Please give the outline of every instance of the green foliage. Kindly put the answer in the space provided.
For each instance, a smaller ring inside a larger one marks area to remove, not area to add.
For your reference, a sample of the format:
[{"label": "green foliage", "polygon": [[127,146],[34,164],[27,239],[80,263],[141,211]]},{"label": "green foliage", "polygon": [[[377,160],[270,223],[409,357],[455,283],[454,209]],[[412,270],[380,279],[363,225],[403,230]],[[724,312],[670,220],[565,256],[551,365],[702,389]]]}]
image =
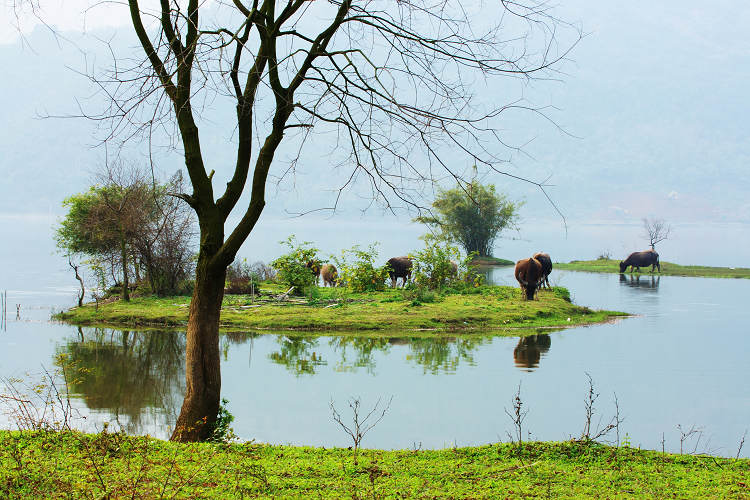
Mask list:
[{"label": "green foliage", "polygon": [[300,295],[305,294],[309,288],[315,285],[316,277],[312,270],[305,265],[311,260],[317,261],[319,266],[322,263],[317,256],[318,249],[311,246],[311,242],[297,242],[296,237],[292,235],[280,243],[285,245],[289,248],[289,252],[272,261],[271,266],[278,271],[277,281],[289,287],[295,287],[293,293]]},{"label": "green foliage", "polygon": [[385,281],[388,277],[388,265],[379,267],[375,266],[375,261],[378,255],[377,248],[378,243],[373,243],[364,250],[355,244],[351,249],[343,250],[340,257],[334,257],[334,261],[337,267],[339,276],[338,280],[339,284],[347,286],[354,292],[377,291],[382,291],[385,287]]},{"label": "green foliage", "polygon": [[233,429],[230,426],[234,419],[235,418],[228,409],[228,399],[222,398],[217,417],[211,432],[211,436],[208,440],[209,442],[224,443],[230,442],[236,439]]},{"label": "green foliage", "polygon": [[466,257],[462,258],[458,249],[428,235],[423,238],[425,242],[425,248],[410,255],[413,261],[412,275],[414,284],[419,288],[424,288],[428,290],[438,290],[447,287],[454,289],[460,289],[468,287],[479,287],[485,278],[482,274],[477,273],[472,263],[475,254],[471,254]]},{"label": "green foliage", "polygon": [[423,223],[436,230],[441,239],[461,245],[467,253],[477,252],[481,257],[491,255],[494,241],[502,230],[515,224],[522,202],[514,202],[507,199],[505,195],[496,192],[494,185],[483,185],[474,180],[464,186],[460,185],[452,189],[439,191],[432,205],[434,215],[419,217],[415,220]]}]

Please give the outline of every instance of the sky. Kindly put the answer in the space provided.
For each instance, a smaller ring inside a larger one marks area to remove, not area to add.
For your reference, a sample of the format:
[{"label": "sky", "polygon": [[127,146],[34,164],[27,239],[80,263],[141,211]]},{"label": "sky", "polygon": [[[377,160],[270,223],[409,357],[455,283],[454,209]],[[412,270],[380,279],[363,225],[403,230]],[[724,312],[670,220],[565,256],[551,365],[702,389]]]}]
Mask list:
[{"label": "sky", "polygon": [[[750,75],[750,3],[722,1],[604,2],[593,0],[569,0],[555,7],[555,15],[580,27],[586,35],[573,50],[557,81],[534,81],[520,90],[526,98],[551,106],[552,123],[520,115],[509,122],[509,135],[532,139],[508,166],[509,172],[540,181],[548,178],[550,197],[566,217],[565,223],[542,193],[533,186],[498,175],[482,177],[513,199],[524,201],[519,229],[498,240],[495,255],[516,260],[542,249],[558,260],[594,258],[607,251],[615,257],[646,247],[641,228],[642,217],[662,217],[673,225],[672,237],[658,246],[662,259],[687,264],[746,266],[750,253],[750,119],[750,101],[745,97]],[[0,219],[5,227],[20,231],[27,219],[36,221],[30,227],[51,227],[64,212],[60,202],[67,196],[86,189],[106,153],[97,144],[96,124],[84,119],[43,117],[77,114],[79,107],[97,103],[89,83],[78,72],[108,57],[98,40],[105,38],[126,47],[132,40],[122,6],[90,8],[87,2],[42,2],[40,15],[64,35],[56,38],[26,10],[16,19],[6,1],[0,9],[0,59],[6,76],[0,80],[0,175]],[[269,186],[267,207],[257,229],[239,254],[252,260],[269,260],[281,250],[278,242],[293,233],[332,254],[352,245],[379,241],[383,259],[421,247],[418,236],[425,231],[406,213],[392,214],[373,208],[361,214],[362,204],[355,193],[345,198],[338,212],[295,217],[291,214],[316,206],[328,206],[332,193],[327,189],[325,161],[312,161],[289,182]],[[205,150],[217,161],[226,157],[231,133],[217,126],[202,129]],[[159,155],[164,176],[182,167],[179,155]],[[134,162],[147,158],[146,146],[142,144],[127,150]],[[506,88],[490,87],[477,90],[511,101]],[[6,241],[4,252],[16,252]]]}]

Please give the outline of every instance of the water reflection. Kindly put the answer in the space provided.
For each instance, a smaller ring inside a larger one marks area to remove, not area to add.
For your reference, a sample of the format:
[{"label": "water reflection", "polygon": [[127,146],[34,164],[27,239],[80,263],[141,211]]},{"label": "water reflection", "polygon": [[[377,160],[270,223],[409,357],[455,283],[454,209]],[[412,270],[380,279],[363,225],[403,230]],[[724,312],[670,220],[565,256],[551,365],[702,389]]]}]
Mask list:
[{"label": "water reflection", "polygon": [[525,371],[531,372],[533,369],[538,367],[541,357],[549,351],[551,344],[551,337],[547,334],[537,334],[520,338],[517,345],[514,350],[513,354],[515,365]]},{"label": "water reflection", "polygon": [[454,372],[462,362],[471,366],[475,366],[474,351],[490,339],[479,337],[463,338],[439,337],[437,338],[422,338],[412,339],[409,344],[410,352],[406,359],[422,366],[424,373],[436,374],[440,372],[450,373]]},{"label": "water reflection", "polygon": [[619,274],[619,282],[621,286],[626,286],[644,290],[645,291],[657,292],[658,291],[660,276],[653,276],[655,275],[646,276],[637,275],[629,274],[631,275]]},{"label": "water reflection", "polygon": [[394,348],[400,350],[409,349],[405,359],[422,367],[424,373],[454,373],[462,362],[470,366],[475,365],[473,353],[481,345],[492,340],[485,337],[472,337],[460,338],[448,337],[426,338],[392,337],[371,338],[350,336],[332,337],[327,338],[327,347],[321,344],[326,339],[310,336],[290,336],[280,335],[275,339],[279,347],[267,356],[273,362],[283,366],[296,376],[315,375],[320,367],[328,366],[330,358],[335,372],[355,372],[361,368],[371,375],[376,373],[378,354],[382,356],[389,355]]},{"label": "water reflection", "polygon": [[122,331],[98,328],[90,329],[78,328],[78,340],[70,340],[57,348],[55,363],[69,374],[68,383],[71,393],[83,399],[89,409],[109,412],[128,433],[141,433],[145,427],[152,424],[143,422],[143,417],[151,409],[171,420],[181,405],[184,392],[184,366],[185,338],[183,333],[158,331],[144,332]]}]

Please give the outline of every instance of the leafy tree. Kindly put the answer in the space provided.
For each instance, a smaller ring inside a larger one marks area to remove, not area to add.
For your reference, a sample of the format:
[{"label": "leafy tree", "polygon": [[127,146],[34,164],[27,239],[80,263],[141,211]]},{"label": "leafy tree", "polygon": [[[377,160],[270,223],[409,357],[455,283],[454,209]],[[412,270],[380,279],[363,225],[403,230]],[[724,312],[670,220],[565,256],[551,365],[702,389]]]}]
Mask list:
[{"label": "leafy tree", "polygon": [[[121,283],[123,300],[129,300],[130,270],[134,272],[138,282],[140,266],[144,266],[153,292],[161,295],[174,294],[180,281],[189,276],[192,254],[189,244],[193,234],[191,217],[182,201],[168,194],[180,184],[178,175],[165,185],[151,184],[136,169],[107,169],[101,179],[104,184],[92,186],[87,192],[71,196],[62,203],[69,211],[56,230],[57,247],[69,255],[86,255],[89,259],[88,263],[100,274],[100,285],[105,287],[107,279],[103,268],[109,266],[115,282]],[[115,268],[121,277],[119,281],[115,276]]]},{"label": "leafy tree", "polygon": [[[462,178],[449,167],[458,153],[489,170],[498,170],[503,163],[503,120],[506,109],[525,109],[544,115],[544,109],[500,94],[508,87],[496,86],[484,103],[472,85],[479,80],[488,86],[503,78],[515,80],[547,77],[558,69],[581,37],[580,29],[558,20],[540,0],[487,3],[448,0],[437,7],[429,1],[377,2],[369,0],[330,0],[325,2],[262,0],[205,3],[198,0],[162,1],[155,7],[139,0],[127,0],[130,18],[142,50],[140,57],[111,50],[120,56],[106,76],[90,75],[108,99],[107,109],[85,115],[111,124],[104,137],[159,139],[159,131],[175,131],[176,137],[167,137],[164,145],[181,152],[192,188],[181,196],[196,212],[200,229],[200,242],[187,329],[186,396],[171,439],[187,441],[207,439],[219,409],[221,391],[219,325],[226,270],[258,221],[265,207],[267,179],[306,164],[297,155],[278,155],[292,161],[292,169],[271,170],[283,142],[286,152],[302,151],[312,131],[334,138],[328,169],[319,176],[330,176],[339,192],[348,187],[366,187],[372,199],[386,205],[419,206],[421,188],[444,174]],[[227,178],[214,184],[213,158],[207,157],[200,135],[203,125],[215,132],[220,125],[236,146]],[[202,114],[222,104],[235,110],[235,120],[204,120]],[[237,225],[224,227],[236,207]],[[245,190],[249,195],[238,205]]]},{"label": "leafy tree", "polygon": [[432,216],[420,216],[414,220],[423,223],[436,230],[438,238],[461,245],[468,255],[475,252],[480,256],[490,256],[495,240],[502,230],[515,225],[522,202],[514,202],[507,199],[505,195],[496,192],[494,185],[483,185],[473,180],[464,186],[460,184],[456,188],[440,191],[432,205]]},{"label": "leafy tree", "polygon": [[385,265],[379,267],[374,264],[378,254],[377,249],[378,243],[376,242],[363,249],[358,244],[349,249],[342,250],[341,255],[333,258],[338,270],[338,283],[351,288],[353,292],[376,291],[382,291],[385,287],[385,281],[388,277],[389,266]]}]

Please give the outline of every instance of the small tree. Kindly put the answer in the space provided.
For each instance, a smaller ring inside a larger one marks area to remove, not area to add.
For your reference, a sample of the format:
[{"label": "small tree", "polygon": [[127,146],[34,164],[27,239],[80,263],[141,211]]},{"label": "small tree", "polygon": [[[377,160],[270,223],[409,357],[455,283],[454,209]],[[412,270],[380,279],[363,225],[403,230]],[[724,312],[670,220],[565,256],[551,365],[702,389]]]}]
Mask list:
[{"label": "small tree", "polygon": [[667,223],[664,219],[654,219],[644,218],[642,219],[644,231],[643,235],[649,240],[651,249],[655,251],[655,245],[660,242],[668,239],[672,229],[671,225]]},{"label": "small tree", "polygon": [[494,241],[503,229],[513,226],[517,220],[517,213],[523,202],[514,202],[507,199],[505,195],[496,192],[494,185],[482,185],[475,179],[469,183],[447,190],[441,190],[432,204],[432,216],[420,216],[414,220],[423,223],[437,231],[436,236],[443,240],[460,244],[468,254],[475,252],[482,257],[491,255]]}]

